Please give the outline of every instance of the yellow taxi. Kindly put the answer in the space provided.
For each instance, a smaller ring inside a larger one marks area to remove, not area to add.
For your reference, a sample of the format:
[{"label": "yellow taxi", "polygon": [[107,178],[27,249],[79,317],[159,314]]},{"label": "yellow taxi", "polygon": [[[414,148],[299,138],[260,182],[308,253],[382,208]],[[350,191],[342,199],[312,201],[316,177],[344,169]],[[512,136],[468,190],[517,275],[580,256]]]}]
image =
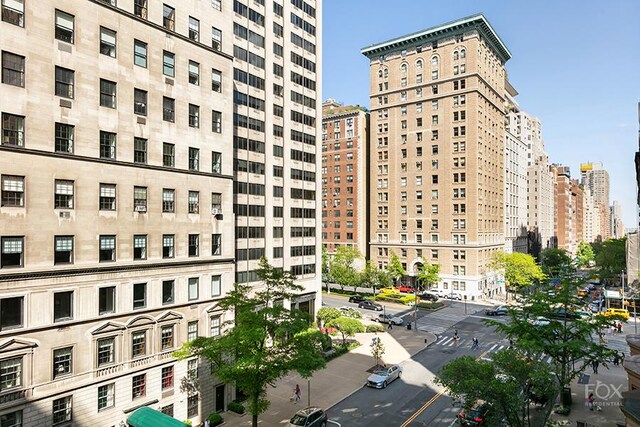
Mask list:
[{"label": "yellow taxi", "polygon": [[607,317],[612,316],[619,316],[626,320],[628,320],[630,316],[628,310],[626,309],[614,308],[610,308],[605,311],[598,313],[599,316],[603,316]]}]

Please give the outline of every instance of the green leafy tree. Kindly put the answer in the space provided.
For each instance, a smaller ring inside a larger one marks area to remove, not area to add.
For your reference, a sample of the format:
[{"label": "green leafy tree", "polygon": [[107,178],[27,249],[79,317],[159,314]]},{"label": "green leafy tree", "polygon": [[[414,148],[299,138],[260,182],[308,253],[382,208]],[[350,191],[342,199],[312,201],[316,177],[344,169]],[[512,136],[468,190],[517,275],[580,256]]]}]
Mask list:
[{"label": "green leafy tree", "polygon": [[322,352],[322,332],[309,328],[310,318],[308,314],[296,309],[286,309],[281,302],[290,299],[304,288],[294,283],[294,277],[290,272],[274,268],[262,257],[256,274],[264,284],[260,287],[236,284],[234,289],[218,302],[218,309],[235,314],[235,318],[223,323],[223,334],[216,338],[198,337],[173,353],[179,360],[198,355],[210,363],[215,376],[221,381],[235,384],[249,399],[248,410],[252,415],[252,426],[257,427],[259,415],[269,407],[269,402],[266,398],[266,387],[291,372],[296,371],[304,378],[309,378],[313,372],[326,366]]},{"label": "green leafy tree", "polygon": [[498,269],[504,270],[505,279],[508,281],[508,286],[517,291],[527,288],[545,278],[545,276],[540,267],[535,262],[534,258],[530,255],[517,252],[507,254],[500,251],[493,254],[492,267]]},{"label": "green leafy tree", "polygon": [[389,263],[387,267],[387,271],[389,275],[394,281],[397,285],[398,280],[402,277],[407,274],[406,270],[403,267],[401,262],[399,258],[393,250],[391,253]]},{"label": "green leafy tree", "polygon": [[[490,403],[495,410],[489,414],[490,419],[486,420],[487,425],[503,425],[502,420],[506,420],[510,427],[528,427],[532,425],[544,425],[549,416],[552,405],[546,405],[543,416],[545,422],[541,422],[539,410],[532,415],[529,411],[532,397],[539,401],[550,400],[557,394],[557,389],[546,365],[515,349],[505,349],[495,353],[491,362],[469,356],[460,357],[446,364],[437,375],[435,381],[440,384],[449,388],[450,394],[459,399],[465,398],[465,407],[468,408],[480,400]],[[538,423],[530,423],[533,417]]]},{"label": "green leafy tree", "polygon": [[349,317],[340,317],[331,321],[326,325],[334,328],[341,334],[342,340],[342,345],[346,348],[346,338],[355,336],[356,332],[357,333],[365,332],[365,327],[361,321],[357,319]]},{"label": "green leafy tree", "polygon": [[360,274],[360,282],[359,286],[372,289],[374,294],[376,293],[376,289],[388,286],[391,284],[391,280],[387,272],[379,269],[377,267],[371,260],[367,260],[364,271]]},{"label": "green leafy tree", "polygon": [[327,247],[323,243],[322,248],[321,260],[322,276],[322,281],[325,283],[330,283],[331,281],[329,265],[330,267],[330,258]]},{"label": "green leafy tree", "polygon": [[380,338],[376,336],[377,339],[373,340],[370,346],[371,353],[375,361],[377,368],[380,364],[380,361],[385,352],[385,348]]},{"label": "green leafy tree", "polygon": [[441,280],[440,273],[440,264],[431,264],[427,262],[424,262],[420,270],[418,275],[418,279],[425,289],[428,289],[431,284],[437,283]]},{"label": "green leafy tree", "polygon": [[595,261],[595,255],[591,245],[583,241],[581,241],[578,246],[577,255],[578,266],[582,268],[587,267],[591,261]]},{"label": "green leafy tree", "polygon": [[622,271],[626,271],[626,237],[621,239],[610,239],[603,242],[596,255],[595,260],[600,276],[604,278],[610,278],[621,273]]},{"label": "green leafy tree", "polygon": [[363,257],[356,248],[345,246],[339,246],[330,262],[330,274],[334,281],[340,285],[343,291],[345,286],[356,287],[360,280],[360,273],[355,268],[355,261]]},{"label": "green leafy tree", "polygon": [[321,322],[321,326],[325,325],[331,321],[340,317],[343,315],[339,309],[330,307],[323,307],[318,310],[317,317]]},{"label": "green leafy tree", "polygon": [[546,248],[541,253],[541,261],[543,272],[550,277],[557,277],[564,273],[567,270],[571,263],[571,258],[569,252],[563,249],[551,248]]}]

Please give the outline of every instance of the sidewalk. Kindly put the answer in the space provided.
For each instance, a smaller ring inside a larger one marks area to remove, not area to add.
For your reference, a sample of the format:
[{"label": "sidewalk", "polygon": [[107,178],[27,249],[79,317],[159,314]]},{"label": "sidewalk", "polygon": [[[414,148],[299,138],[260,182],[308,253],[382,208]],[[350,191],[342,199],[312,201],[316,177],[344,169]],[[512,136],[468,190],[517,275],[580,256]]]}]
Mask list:
[{"label": "sidewalk", "polygon": [[[259,416],[260,424],[266,426],[285,425],[295,412],[310,405],[308,384],[311,390],[310,406],[318,406],[326,409],[331,407],[363,387],[370,373],[366,371],[374,366],[375,362],[370,352],[370,344],[373,337],[377,335],[385,346],[385,353],[382,359],[386,365],[401,363],[437,340],[434,334],[420,331],[408,330],[404,327],[395,326],[393,330],[380,333],[365,333],[357,334],[356,339],[360,342],[361,346],[328,362],[326,368],[315,373],[308,383],[296,373],[290,375],[278,381],[275,388],[269,387],[267,391],[267,397],[271,404],[267,411]],[[241,416],[228,411],[223,414],[226,426],[251,426],[251,414]],[[301,402],[294,404],[289,400],[297,383],[301,386],[302,396]],[[334,342],[338,342],[338,337]]]}]

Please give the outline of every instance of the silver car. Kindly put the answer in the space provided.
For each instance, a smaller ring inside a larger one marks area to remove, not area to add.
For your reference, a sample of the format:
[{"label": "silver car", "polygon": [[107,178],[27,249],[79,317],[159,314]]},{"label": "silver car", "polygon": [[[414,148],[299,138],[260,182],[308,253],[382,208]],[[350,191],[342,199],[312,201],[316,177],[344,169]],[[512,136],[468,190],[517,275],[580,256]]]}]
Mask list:
[{"label": "silver car", "polygon": [[400,378],[402,373],[402,367],[398,365],[393,365],[388,367],[387,367],[374,371],[373,374],[368,377],[366,385],[370,387],[379,388],[386,388],[387,385],[396,379]]},{"label": "silver car", "polygon": [[389,314],[379,314],[376,320],[380,323],[391,323],[394,325],[401,326],[404,322],[403,318]]}]

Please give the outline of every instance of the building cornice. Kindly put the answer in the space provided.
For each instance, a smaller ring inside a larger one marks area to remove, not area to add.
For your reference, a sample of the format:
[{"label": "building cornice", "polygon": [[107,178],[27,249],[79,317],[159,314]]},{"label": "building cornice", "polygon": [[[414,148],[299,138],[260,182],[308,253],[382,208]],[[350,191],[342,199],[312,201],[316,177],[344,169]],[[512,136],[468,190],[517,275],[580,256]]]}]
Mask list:
[{"label": "building cornice", "polygon": [[378,56],[432,42],[445,37],[449,37],[462,34],[470,30],[474,29],[478,31],[504,64],[511,58],[511,53],[494,30],[483,14],[477,14],[468,17],[453,21],[434,27],[380,43],[371,45],[361,49],[361,53],[371,59],[377,59]]}]

